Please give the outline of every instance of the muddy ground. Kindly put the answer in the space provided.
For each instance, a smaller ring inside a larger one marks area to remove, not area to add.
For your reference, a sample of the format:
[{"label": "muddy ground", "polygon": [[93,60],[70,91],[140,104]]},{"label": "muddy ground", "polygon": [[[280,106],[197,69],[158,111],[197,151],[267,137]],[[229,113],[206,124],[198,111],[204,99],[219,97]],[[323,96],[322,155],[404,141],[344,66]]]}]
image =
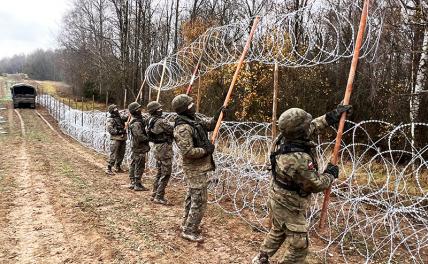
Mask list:
[{"label": "muddy ground", "polygon": [[[255,231],[241,219],[227,214],[215,205],[209,205],[202,227],[206,242],[201,244],[191,243],[179,237],[183,201],[185,193],[183,183],[178,181],[171,182],[167,191],[167,197],[173,205],[163,206],[150,203],[148,192],[134,192],[127,189],[127,174],[118,174],[114,176],[107,176],[104,172],[105,157],[85,148],[59,131],[54,121],[44,109],[12,109],[8,101],[2,100],[0,106],[8,108],[0,110],[0,114],[5,122],[0,125],[5,134],[0,134],[0,263],[199,263],[248,263],[257,251],[264,235]],[[307,261],[311,263],[323,263],[312,253]],[[144,184],[150,187],[152,172],[144,178]],[[6,91],[1,87],[0,98],[4,97]]]}]

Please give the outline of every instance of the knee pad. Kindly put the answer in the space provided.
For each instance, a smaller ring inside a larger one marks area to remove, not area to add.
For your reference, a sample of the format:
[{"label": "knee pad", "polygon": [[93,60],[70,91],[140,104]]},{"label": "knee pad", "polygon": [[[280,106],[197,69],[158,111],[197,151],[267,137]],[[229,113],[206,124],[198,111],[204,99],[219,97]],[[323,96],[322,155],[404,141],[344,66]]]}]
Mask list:
[{"label": "knee pad", "polygon": [[290,237],[290,246],[295,247],[293,248],[303,250],[308,249],[309,245],[308,233],[293,233]]}]

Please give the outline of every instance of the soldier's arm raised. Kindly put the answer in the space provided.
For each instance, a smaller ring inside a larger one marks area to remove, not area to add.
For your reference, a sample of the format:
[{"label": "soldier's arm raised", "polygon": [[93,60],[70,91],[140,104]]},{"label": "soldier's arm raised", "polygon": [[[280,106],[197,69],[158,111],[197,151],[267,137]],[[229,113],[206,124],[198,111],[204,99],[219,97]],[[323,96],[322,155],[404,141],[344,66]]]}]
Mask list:
[{"label": "soldier's arm raised", "polygon": [[190,126],[186,125],[178,125],[174,130],[174,135],[175,141],[181,152],[183,156],[183,157],[193,159],[201,158],[205,156],[206,156],[206,151],[202,148],[195,148],[193,144],[192,133],[192,129]]},{"label": "soldier's arm raised", "polygon": [[201,118],[201,123],[207,131],[213,131],[215,128],[217,121],[217,119],[215,118],[203,118],[202,120]]},{"label": "soldier's arm raised", "polygon": [[315,135],[321,133],[323,129],[327,128],[329,125],[327,122],[326,117],[327,116],[323,115],[314,119],[313,119],[310,125],[310,136]]}]

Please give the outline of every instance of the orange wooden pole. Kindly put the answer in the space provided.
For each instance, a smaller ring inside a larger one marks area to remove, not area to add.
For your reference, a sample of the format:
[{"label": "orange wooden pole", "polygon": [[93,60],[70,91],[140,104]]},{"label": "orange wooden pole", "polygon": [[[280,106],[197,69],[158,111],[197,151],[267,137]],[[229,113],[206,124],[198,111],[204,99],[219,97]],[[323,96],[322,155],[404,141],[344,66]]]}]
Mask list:
[{"label": "orange wooden pole", "polygon": [[[240,58],[235,72],[231,83],[226,97],[223,106],[227,107],[228,104],[231,97],[232,92],[238,77],[241,68],[244,61],[246,55],[250,47],[251,42],[255,32],[260,19],[258,15],[254,20],[253,25],[248,38],[245,46]],[[212,142],[214,143],[218,135],[222,120],[224,116],[222,111],[217,121],[217,123],[212,135]]]},{"label": "orange wooden pole", "polygon": [[166,67],[166,62],[167,64],[166,58],[165,58],[163,66],[163,68],[160,82],[159,86],[158,90],[159,88],[156,101],[159,102],[160,98],[160,94],[163,83]]},{"label": "orange wooden pole", "polygon": [[142,95],[142,91],[146,81],[146,78],[144,78],[143,82],[137,95],[135,102],[137,102]]},{"label": "orange wooden pole", "polygon": [[274,85],[273,100],[272,119],[272,141],[274,141],[277,136],[276,121],[277,123],[277,116],[278,96],[279,85],[278,78],[278,74],[279,68],[278,63],[276,60],[274,67]]},{"label": "orange wooden pole", "polygon": [[189,95],[191,93],[193,84],[196,78],[196,75],[199,68],[199,62],[200,62],[199,60],[195,68],[191,78],[190,82],[186,91],[186,95]]},{"label": "orange wooden pole", "polygon": [[[139,98],[142,94],[142,90],[145,84],[146,80],[146,78],[144,78],[144,80],[140,88],[139,93],[138,93],[135,101],[133,102],[137,102],[139,99]],[[128,118],[125,124],[125,129],[128,129],[128,125],[131,119],[131,115],[128,115]]]},{"label": "orange wooden pole", "polygon": [[[370,0],[365,0],[362,12],[358,33],[356,41],[354,53],[350,70],[347,85],[343,102],[344,106],[349,104],[356,72],[359,58],[360,50],[363,43],[363,39],[365,31],[368,14],[369,4]],[[331,162],[332,164],[337,165],[339,152],[346,119],[346,111],[341,116],[337,133],[335,145]],[[324,228],[326,219],[329,202],[330,202],[331,186],[324,192],[324,199],[320,219],[319,227],[321,230]]]},{"label": "orange wooden pole", "polygon": [[201,55],[198,60],[197,64],[192,75],[189,85],[186,92],[186,95],[189,95],[192,91],[192,87],[194,82],[196,78],[196,75],[199,69],[202,58],[205,50],[206,44],[206,42],[204,42],[204,43]]}]

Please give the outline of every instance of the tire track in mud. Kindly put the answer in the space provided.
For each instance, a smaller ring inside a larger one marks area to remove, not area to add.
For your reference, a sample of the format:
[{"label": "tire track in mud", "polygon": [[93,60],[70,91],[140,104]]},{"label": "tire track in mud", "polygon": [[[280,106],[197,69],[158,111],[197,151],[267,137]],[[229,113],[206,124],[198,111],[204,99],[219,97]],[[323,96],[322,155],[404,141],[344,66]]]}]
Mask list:
[{"label": "tire track in mud", "polygon": [[50,196],[41,175],[32,171],[30,156],[28,152],[25,123],[19,111],[15,110],[16,115],[20,121],[21,131],[21,140],[18,149],[18,157],[16,160],[16,168],[19,168],[15,176],[15,180],[17,187],[15,195],[14,207],[8,216],[10,225],[9,228],[13,229],[12,234],[17,241],[17,243],[12,256],[8,257],[15,263],[60,263],[66,260],[67,250],[63,227],[55,214],[53,207],[50,202]]},{"label": "tire track in mud", "polygon": [[[91,202],[100,203],[92,199],[96,191],[92,188],[97,184],[105,184],[96,179],[105,176],[104,171],[99,170],[97,166],[91,163],[92,159],[101,161],[95,153],[89,158],[91,151],[87,151],[73,141],[62,134],[55,125],[47,125],[34,110],[22,112],[24,121],[28,128],[29,155],[34,163],[34,169],[43,175],[47,189],[52,197],[51,203],[56,214],[64,229],[64,233],[69,250],[67,262],[80,263],[107,262],[118,254],[110,241],[111,237],[103,228],[96,210],[97,206]],[[75,150],[80,148],[80,152]]]}]

